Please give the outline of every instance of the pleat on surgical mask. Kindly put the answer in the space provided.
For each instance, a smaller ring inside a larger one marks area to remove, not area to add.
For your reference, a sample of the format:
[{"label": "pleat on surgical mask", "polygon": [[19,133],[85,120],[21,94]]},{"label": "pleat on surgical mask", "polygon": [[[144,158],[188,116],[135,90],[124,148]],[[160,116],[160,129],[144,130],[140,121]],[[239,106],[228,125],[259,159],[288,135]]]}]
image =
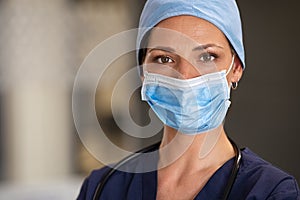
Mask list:
[{"label": "pleat on surgical mask", "polygon": [[218,127],[224,119],[230,104],[229,97],[229,89],[226,77],[226,71],[222,71],[201,76],[191,79],[178,79],[158,74],[149,73],[145,72],[142,90],[142,100],[147,101],[150,106],[163,123],[185,134],[189,134],[190,135],[203,133]]}]

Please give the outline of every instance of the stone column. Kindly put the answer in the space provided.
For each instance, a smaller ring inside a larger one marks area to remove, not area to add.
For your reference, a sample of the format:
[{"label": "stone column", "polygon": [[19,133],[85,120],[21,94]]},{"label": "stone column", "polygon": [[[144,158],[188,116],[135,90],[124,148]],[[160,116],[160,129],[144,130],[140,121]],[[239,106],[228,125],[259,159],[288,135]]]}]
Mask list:
[{"label": "stone column", "polygon": [[68,85],[70,80],[68,63],[66,59],[70,53],[67,48],[66,37],[72,33],[68,31],[65,0],[53,0],[49,1],[31,0],[21,1],[17,0],[1,1],[1,59],[0,72],[1,92],[3,96],[3,102],[5,123],[3,131],[5,156],[4,160],[6,172],[5,177],[10,180],[20,183],[29,183],[67,177],[71,170],[71,147],[72,143],[71,134],[71,101],[70,97],[71,89]]}]

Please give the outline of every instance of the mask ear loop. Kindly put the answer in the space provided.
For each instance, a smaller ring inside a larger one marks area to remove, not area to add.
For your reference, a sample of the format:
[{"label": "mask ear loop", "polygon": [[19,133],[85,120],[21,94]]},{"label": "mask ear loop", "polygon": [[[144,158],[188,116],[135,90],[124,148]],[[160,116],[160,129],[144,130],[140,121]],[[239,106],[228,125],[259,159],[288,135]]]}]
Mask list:
[{"label": "mask ear loop", "polygon": [[229,68],[226,73],[226,77],[227,76],[233,67],[235,56],[234,54],[232,57],[232,60]]}]

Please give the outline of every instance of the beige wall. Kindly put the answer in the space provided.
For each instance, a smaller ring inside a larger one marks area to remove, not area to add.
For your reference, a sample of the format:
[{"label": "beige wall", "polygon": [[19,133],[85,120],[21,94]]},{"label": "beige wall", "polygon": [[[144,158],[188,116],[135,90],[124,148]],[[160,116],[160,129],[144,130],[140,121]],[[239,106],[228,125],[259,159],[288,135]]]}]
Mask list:
[{"label": "beige wall", "polygon": [[[85,160],[81,160],[87,163],[80,164],[81,147],[73,123],[71,106],[72,100],[72,90],[74,78],[79,67],[85,56],[98,44],[109,36],[129,28],[132,24],[128,7],[125,1],[78,1],[56,0],[47,1],[39,0],[30,0],[24,1],[11,0],[0,2],[0,14],[0,90],[2,101],[2,123],[1,144],[2,158],[1,163],[4,168],[2,186],[6,182],[15,183],[12,185],[24,185],[50,181],[71,179],[78,170],[90,170],[94,165]],[[100,112],[107,113],[105,109],[110,102],[106,97],[110,89],[104,86],[102,91],[99,91],[101,104]],[[5,191],[0,189],[0,200]],[[111,85],[107,79],[106,86]]]}]

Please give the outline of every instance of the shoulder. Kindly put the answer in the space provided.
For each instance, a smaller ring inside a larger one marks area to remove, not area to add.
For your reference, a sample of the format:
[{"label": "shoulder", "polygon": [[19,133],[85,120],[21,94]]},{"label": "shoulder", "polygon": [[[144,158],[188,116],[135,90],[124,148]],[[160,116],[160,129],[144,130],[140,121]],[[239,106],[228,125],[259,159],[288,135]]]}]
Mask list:
[{"label": "shoulder", "polygon": [[93,197],[93,195],[97,187],[97,186],[105,175],[106,175],[111,168],[107,167],[103,167],[103,168],[95,170],[92,171],[85,179],[81,187],[80,192],[77,198],[79,200],[88,199],[92,199]]},{"label": "shoulder", "polygon": [[257,155],[247,148],[242,151],[242,159],[241,166],[239,172],[237,176],[237,181],[245,187],[239,188],[246,194],[257,198],[258,199],[300,199],[299,189],[295,178],[278,168],[274,166]]},{"label": "shoulder", "polygon": [[[106,166],[100,169],[94,170],[86,177],[81,187],[80,192],[77,198],[77,200],[93,199],[94,194],[95,194],[99,184],[104,180],[107,175],[111,172],[112,168]],[[120,192],[120,194],[124,194],[125,191],[122,190],[126,188],[125,186],[132,180],[133,176],[133,174],[120,171],[114,169],[113,176],[109,176],[109,182],[105,184],[105,193],[110,193],[109,196],[115,196],[115,199],[121,198],[118,196]],[[118,191],[121,190],[123,191]]]},{"label": "shoulder", "polygon": [[93,199],[93,197],[97,191],[100,183],[106,179],[106,177],[109,177],[105,184],[104,189],[101,193],[101,199],[124,199],[124,196],[128,196],[127,200],[133,197],[133,199],[139,199],[135,196],[140,194],[136,192],[142,190],[141,186],[142,178],[142,174],[138,173],[134,173],[113,169],[113,174],[109,174],[113,168],[105,167],[104,168],[92,171],[90,175],[85,179],[83,183],[77,200]]},{"label": "shoulder", "polygon": [[254,153],[253,153],[250,149],[246,148],[242,151],[242,160],[240,172],[240,175],[246,176],[249,175],[253,175],[247,178],[259,179],[263,179],[263,178],[271,183],[275,183],[282,180],[283,179],[289,178],[294,179],[292,176],[277,167],[266,161]]},{"label": "shoulder", "polygon": [[[158,154],[157,150],[159,146],[159,143],[156,143],[137,152],[125,158],[113,166],[113,168],[109,167],[105,167],[101,169],[92,171],[90,175],[86,178],[83,184],[79,195],[77,200],[87,199],[91,199],[96,191],[99,183],[105,179],[105,177],[109,177],[109,181],[105,182],[105,189],[100,196],[104,199],[123,199],[124,195],[128,195],[129,199],[140,199],[136,196],[139,195],[136,191],[140,191],[142,190],[141,186],[143,174],[147,172],[151,172],[155,171],[157,166]],[[150,173],[152,179],[156,173]]]},{"label": "shoulder", "polygon": [[[111,167],[106,167],[96,170],[92,171],[88,177],[86,177],[81,187],[80,194],[79,192],[78,200],[91,199],[95,193],[100,182],[109,177],[109,181],[105,182],[105,190],[101,196],[105,199],[106,195],[113,199],[121,199],[123,194],[130,194],[130,188],[135,188],[137,189],[141,187],[142,174],[146,172],[150,172],[155,170],[157,165],[158,154],[159,153],[155,152],[149,154],[135,153],[125,158],[116,164]],[[158,148],[158,144],[145,148],[144,152],[152,151]]]}]

